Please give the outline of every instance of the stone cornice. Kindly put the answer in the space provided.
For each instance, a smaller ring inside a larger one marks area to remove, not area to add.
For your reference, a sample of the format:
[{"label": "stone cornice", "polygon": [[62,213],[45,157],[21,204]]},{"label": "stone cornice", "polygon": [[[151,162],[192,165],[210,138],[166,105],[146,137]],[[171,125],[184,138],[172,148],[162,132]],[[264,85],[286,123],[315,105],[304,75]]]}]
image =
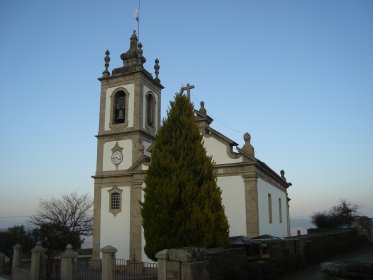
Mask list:
[{"label": "stone cornice", "polygon": [[121,136],[126,135],[126,136],[134,134],[139,134],[143,136],[146,136],[152,139],[153,140],[155,139],[155,135],[150,134],[149,132],[144,129],[122,128],[124,129],[120,131],[114,131],[110,130],[110,131],[99,132],[99,134],[94,136],[99,139],[103,139],[107,138],[111,140],[113,140],[112,136]]}]

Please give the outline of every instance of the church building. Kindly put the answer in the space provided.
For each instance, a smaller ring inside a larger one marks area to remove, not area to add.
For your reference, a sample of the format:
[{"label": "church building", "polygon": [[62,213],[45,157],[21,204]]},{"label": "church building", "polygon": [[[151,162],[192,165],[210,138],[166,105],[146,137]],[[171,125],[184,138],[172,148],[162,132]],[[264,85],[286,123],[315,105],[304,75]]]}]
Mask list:
[{"label": "church building", "polygon": [[[120,56],[124,65],[109,72],[110,53],[106,50],[105,69],[100,79],[101,87],[96,173],[94,177],[94,214],[93,253],[95,257],[99,257],[101,248],[110,245],[118,249],[117,258],[148,261],[143,249],[144,245],[140,203],[143,198],[144,179],[151,159],[151,147],[161,123],[161,92],[163,87],[159,78],[159,60],[155,59],[154,76],[144,68],[145,59],[143,55],[142,46],[134,32],[130,39],[130,48]],[[242,236],[254,237],[265,234],[281,237],[290,236],[289,214],[289,201],[287,188],[292,184],[286,181],[283,170],[279,175],[263,162],[255,157],[250,134],[244,133],[242,147],[212,127],[213,120],[208,114],[202,101],[199,109],[195,111],[196,122],[199,126],[207,153],[214,160],[218,186],[222,191],[222,200],[230,228],[230,236]],[[188,85],[185,89],[189,91],[192,87]]]}]

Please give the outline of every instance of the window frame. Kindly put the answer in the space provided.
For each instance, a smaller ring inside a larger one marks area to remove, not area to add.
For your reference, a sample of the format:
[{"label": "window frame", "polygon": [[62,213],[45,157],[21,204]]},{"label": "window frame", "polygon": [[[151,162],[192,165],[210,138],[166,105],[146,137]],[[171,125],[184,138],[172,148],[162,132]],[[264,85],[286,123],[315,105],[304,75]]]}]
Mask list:
[{"label": "window frame", "polygon": [[[145,122],[146,126],[154,129],[156,125],[156,99],[153,93],[149,91],[145,96],[145,118]],[[153,107],[152,113],[149,113],[150,105],[154,106]],[[150,97],[152,99],[152,103],[151,105],[149,101]],[[150,117],[152,118],[152,122],[150,123],[149,121]]]},{"label": "window frame", "polygon": [[[144,127],[149,131],[153,133],[155,133],[156,129],[158,125],[157,118],[157,100],[155,94],[151,91],[149,91],[145,94],[144,99],[145,97],[144,104]],[[151,126],[148,121],[149,117],[149,96],[151,96],[153,101],[153,122]]]},{"label": "window frame", "polygon": [[[115,186],[109,190],[109,212],[113,214],[115,217],[118,213],[122,212],[122,194],[123,190]],[[118,208],[113,208],[113,196],[114,194],[118,194]]]}]

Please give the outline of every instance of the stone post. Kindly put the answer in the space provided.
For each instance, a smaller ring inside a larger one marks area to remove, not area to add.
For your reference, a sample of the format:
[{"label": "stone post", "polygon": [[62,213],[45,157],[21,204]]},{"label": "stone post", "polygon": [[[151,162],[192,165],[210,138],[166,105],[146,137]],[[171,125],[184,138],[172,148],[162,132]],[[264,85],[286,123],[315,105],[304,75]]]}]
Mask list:
[{"label": "stone post", "polygon": [[117,249],[109,245],[101,249],[102,257],[102,278],[100,279],[107,280],[113,280],[114,278],[114,267],[115,257],[117,250]]},{"label": "stone post", "polygon": [[156,254],[155,257],[157,258],[158,262],[157,274],[158,278],[156,279],[161,280],[166,280],[167,278],[167,263],[169,255],[168,256],[168,251],[169,250],[165,249]]},{"label": "stone post", "polygon": [[76,266],[75,266],[78,253],[73,250],[72,249],[72,245],[68,244],[64,253],[61,254],[61,280],[75,280],[76,278]]},{"label": "stone post", "polygon": [[[163,260],[159,262],[158,273],[158,280],[210,280],[210,278],[207,270],[207,266],[208,262],[206,258],[206,254],[204,249],[198,248],[186,247],[188,248],[174,249],[164,250],[156,254],[158,261]],[[161,265],[162,261],[164,263]]]},{"label": "stone post", "polygon": [[4,273],[3,272],[4,265],[5,261],[5,255],[4,253],[0,253],[0,274]]},{"label": "stone post", "polygon": [[39,280],[40,278],[40,272],[42,257],[43,253],[44,255],[45,249],[41,246],[41,242],[39,240],[36,244],[35,248],[31,250],[32,254],[31,261],[31,280]]},{"label": "stone post", "polygon": [[20,266],[21,262],[22,250],[22,246],[19,244],[17,244],[13,246],[13,256],[12,269]]}]

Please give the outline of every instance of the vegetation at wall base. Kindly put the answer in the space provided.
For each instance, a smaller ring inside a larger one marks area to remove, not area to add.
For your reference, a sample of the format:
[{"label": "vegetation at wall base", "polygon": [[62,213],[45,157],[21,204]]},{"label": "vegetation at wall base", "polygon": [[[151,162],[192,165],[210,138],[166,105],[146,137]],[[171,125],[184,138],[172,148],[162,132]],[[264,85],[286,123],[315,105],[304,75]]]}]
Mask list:
[{"label": "vegetation at wall base", "polygon": [[145,240],[145,251],[148,257],[155,260],[155,253],[167,248],[176,248],[189,246],[209,248],[226,246],[228,242],[229,227],[221,200],[221,190],[217,187],[212,158],[207,156],[202,143],[202,136],[195,121],[193,106],[185,95],[176,94],[175,100],[171,102],[167,117],[159,131],[152,150],[151,162],[145,179],[144,198],[141,208]]},{"label": "vegetation at wall base", "polygon": [[5,254],[7,257],[12,258],[13,254],[13,246],[17,244],[21,245],[24,252],[29,256],[31,256],[30,252],[34,245],[35,245],[34,238],[31,231],[27,230],[22,224],[21,226],[17,226],[9,227],[8,230],[0,232],[0,252]]},{"label": "vegetation at wall base", "polygon": [[346,228],[350,228],[353,222],[354,218],[357,214],[360,206],[356,203],[351,202],[345,199],[341,199],[338,205],[333,206],[328,211],[318,212],[312,215],[311,219],[313,224],[314,224],[319,228],[340,228],[344,227]]}]

